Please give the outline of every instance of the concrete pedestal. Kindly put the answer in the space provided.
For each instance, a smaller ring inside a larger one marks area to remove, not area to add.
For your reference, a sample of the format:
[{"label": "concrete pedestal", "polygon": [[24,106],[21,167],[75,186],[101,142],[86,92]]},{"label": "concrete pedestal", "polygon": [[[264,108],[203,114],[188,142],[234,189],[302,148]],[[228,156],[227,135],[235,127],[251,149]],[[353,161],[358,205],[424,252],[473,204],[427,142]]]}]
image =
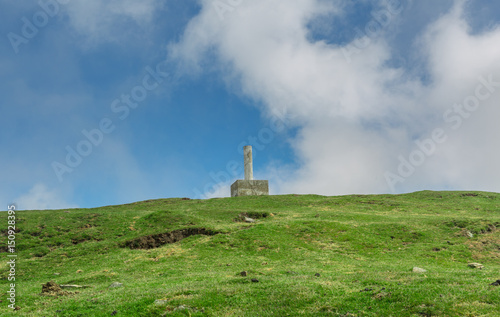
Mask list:
[{"label": "concrete pedestal", "polygon": [[269,195],[269,186],[267,180],[253,180],[253,165],[252,150],[252,146],[244,146],[244,168],[245,180],[238,180],[231,185],[231,197],[244,196],[248,196]]},{"label": "concrete pedestal", "polygon": [[269,195],[269,186],[267,180],[236,180],[231,186],[231,197],[244,196]]}]

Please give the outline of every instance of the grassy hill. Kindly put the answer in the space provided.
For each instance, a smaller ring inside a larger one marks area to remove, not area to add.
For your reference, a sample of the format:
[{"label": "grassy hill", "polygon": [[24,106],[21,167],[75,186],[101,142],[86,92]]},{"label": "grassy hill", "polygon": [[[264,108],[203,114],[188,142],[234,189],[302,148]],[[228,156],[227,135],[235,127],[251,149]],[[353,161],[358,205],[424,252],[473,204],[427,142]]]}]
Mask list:
[{"label": "grassy hill", "polygon": [[[458,316],[500,316],[500,286],[489,285],[500,278],[500,194],[480,192],[424,192],[402,195],[352,196],[329,197],[306,195],[231,198],[206,200],[162,199],[102,208],[17,212],[16,304],[20,310],[13,311],[7,307],[8,275],[6,247],[1,248],[0,276],[2,280],[0,316]],[[42,293],[42,285],[50,281],[60,284],[74,284],[90,287]],[[1,212],[1,246],[5,246],[7,239],[7,213]],[[468,267],[470,262],[480,262],[484,269]],[[244,216],[257,218],[255,223],[243,222]],[[413,267],[425,268],[425,273],[412,272]],[[123,283],[121,287],[109,287],[114,282]]]}]

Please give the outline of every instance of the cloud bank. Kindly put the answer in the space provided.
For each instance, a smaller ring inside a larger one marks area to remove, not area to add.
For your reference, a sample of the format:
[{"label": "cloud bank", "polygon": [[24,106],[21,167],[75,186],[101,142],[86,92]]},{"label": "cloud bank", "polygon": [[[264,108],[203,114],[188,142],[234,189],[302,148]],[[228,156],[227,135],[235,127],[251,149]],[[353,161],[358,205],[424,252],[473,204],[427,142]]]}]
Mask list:
[{"label": "cloud bank", "polygon": [[70,208],[76,208],[77,206],[69,203],[65,201],[61,200],[61,193],[56,190],[52,190],[42,183],[38,183],[32,187],[28,193],[21,196],[14,200],[14,202],[19,209],[26,210],[55,209]]},{"label": "cloud bank", "polygon": [[401,192],[425,189],[470,189],[500,191],[500,170],[496,165],[500,157],[500,140],[495,136],[499,134],[500,72],[500,27],[493,27],[479,34],[472,34],[465,11],[467,1],[456,1],[450,11],[428,25],[413,41],[415,55],[404,66],[394,66],[394,47],[390,40],[406,9],[405,3],[397,1],[381,1],[364,27],[355,29],[357,36],[344,43],[334,43],[314,36],[313,20],[327,16],[333,20],[342,18],[345,1],[295,0],[211,1],[203,0],[200,14],[192,19],[180,41],[170,46],[170,57],[181,64],[185,73],[192,74],[220,69],[216,74],[225,78],[230,89],[235,89],[263,105],[262,111],[268,116],[285,111],[293,117],[299,134],[290,141],[299,167],[291,172],[289,167],[270,166],[268,171],[279,193],[302,193],[333,194]]}]

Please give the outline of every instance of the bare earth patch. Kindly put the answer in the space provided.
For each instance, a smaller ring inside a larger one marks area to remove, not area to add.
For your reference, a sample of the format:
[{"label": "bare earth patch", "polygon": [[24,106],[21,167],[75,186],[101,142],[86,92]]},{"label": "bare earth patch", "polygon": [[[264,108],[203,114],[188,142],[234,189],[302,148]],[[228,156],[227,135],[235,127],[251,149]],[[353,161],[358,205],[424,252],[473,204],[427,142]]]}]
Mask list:
[{"label": "bare earth patch", "polygon": [[56,296],[73,295],[79,293],[77,292],[73,292],[63,291],[59,285],[52,281],[49,282],[45,284],[42,284],[42,293],[40,294],[47,296]]},{"label": "bare earth patch", "polygon": [[181,229],[168,232],[160,234],[150,235],[141,237],[125,242],[124,246],[133,249],[151,249],[160,247],[166,244],[174,243],[180,241],[185,238],[195,235],[205,235],[212,236],[218,234],[217,232],[203,228],[188,228],[186,229]]}]

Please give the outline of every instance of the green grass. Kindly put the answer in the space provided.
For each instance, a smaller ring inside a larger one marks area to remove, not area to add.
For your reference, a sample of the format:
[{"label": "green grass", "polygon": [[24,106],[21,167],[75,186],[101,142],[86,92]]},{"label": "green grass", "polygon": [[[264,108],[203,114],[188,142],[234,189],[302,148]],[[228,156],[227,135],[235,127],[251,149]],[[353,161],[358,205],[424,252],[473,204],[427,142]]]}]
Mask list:
[{"label": "green grass", "polygon": [[[326,197],[313,195],[295,195],[198,200],[164,199],[103,208],[16,212],[19,231],[16,235],[18,262],[16,268],[17,305],[21,310],[13,311],[7,307],[8,274],[7,253],[3,253],[0,271],[2,282],[0,316],[111,316],[114,311],[116,316],[500,316],[500,287],[488,285],[500,279],[500,194],[480,192],[434,192],[426,191],[412,194]],[[204,228],[220,233],[212,236],[193,235],[178,242],[147,250],[132,250],[123,246],[132,239],[187,228]],[[59,284],[75,284],[92,286],[69,295],[51,296],[41,295],[42,285],[52,280]],[[259,218],[255,224],[236,221],[243,214]],[[486,267],[481,270],[468,268],[469,262],[479,262]],[[1,214],[2,231],[7,227],[7,214]],[[420,274],[411,272],[414,266],[426,269],[427,273]],[[107,288],[114,282],[124,283],[122,288]],[[166,305],[156,307],[155,300],[166,300]],[[3,233],[0,245],[6,245],[7,237]],[[247,276],[239,275],[247,270]],[[188,309],[176,309],[182,305]]]}]

